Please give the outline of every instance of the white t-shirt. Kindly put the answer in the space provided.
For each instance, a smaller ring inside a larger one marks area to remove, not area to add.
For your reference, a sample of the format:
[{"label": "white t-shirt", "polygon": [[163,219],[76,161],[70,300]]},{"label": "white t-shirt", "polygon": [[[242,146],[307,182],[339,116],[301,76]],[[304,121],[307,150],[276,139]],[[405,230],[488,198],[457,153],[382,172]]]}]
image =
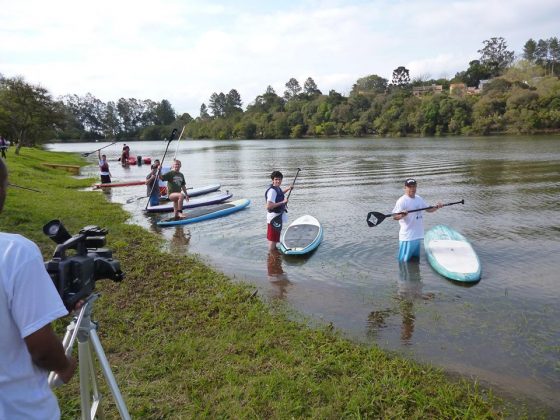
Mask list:
[{"label": "white t-shirt", "polygon": [[60,412],[56,398],[47,384],[48,372],[36,366],[33,362],[24,340],[28,336],[58,318],[67,315],[67,311],[46,269],[39,249],[34,243],[19,235],[0,233],[0,419],[56,419],[60,417]]},{"label": "white t-shirt", "polygon": [[[275,203],[276,201],[277,193],[275,189],[274,188],[270,188],[267,193],[266,198],[267,203],[270,202]],[[270,213],[267,209],[267,224],[271,222],[271,221],[274,217],[278,216],[279,213],[271,212]],[[282,216],[282,222],[283,224],[287,223],[288,219],[287,213],[285,211]]]},{"label": "white t-shirt", "polygon": [[[400,227],[399,236],[399,241],[410,241],[424,238],[423,215],[423,211],[412,213],[410,213],[405,217],[399,220]],[[392,213],[396,213],[404,211],[409,211],[423,208],[428,206],[422,197],[416,194],[414,198],[411,198],[405,194],[398,199]]]}]

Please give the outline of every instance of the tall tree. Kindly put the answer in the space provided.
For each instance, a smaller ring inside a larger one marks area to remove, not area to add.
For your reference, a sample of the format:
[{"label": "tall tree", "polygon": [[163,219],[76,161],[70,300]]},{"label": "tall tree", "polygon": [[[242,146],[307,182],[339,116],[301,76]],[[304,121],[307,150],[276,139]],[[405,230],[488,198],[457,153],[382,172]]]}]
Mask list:
[{"label": "tall tree", "polygon": [[535,55],[537,44],[533,39],[529,39],[525,44],[523,48],[523,58],[528,61],[532,63],[534,62],[536,58]]},{"label": "tall tree", "polygon": [[410,79],[409,70],[407,69],[403,66],[400,66],[394,70],[392,74],[392,85],[399,87],[405,87],[409,85],[410,83]]},{"label": "tall tree", "polygon": [[237,90],[231,89],[228,93],[225,98],[225,102],[224,111],[226,118],[236,113],[242,113],[242,102],[241,97]]},{"label": "tall tree", "polygon": [[322,92],[319,90],[314,80],[310,77],[308,77],[304,83],[304,85],[303,90],[306,95],[311,96],[321,95]]},{"label": "tall tree", "polygon": [[156,119],[155,123],[159,125],[167,125],[172,123],[176,118],[176,114],[171,104],[168,100],[164,99],[156,105],[155,111],[155,115]]},{"label": "tall tree", "polygon": [[500,76],[504,71],[514,60],[514,52],[507,49],[507,43],[503,37],[494,37],[489,40],[483,41],[484,47],[478,51],[481,55],[480,62],[489,68],[492,76]]},{"label": "tall tree", "polygon": [[549,58],[551,65],[551,75],[555,75],[558,71],[558,69],[560,62],[560,45],[559,41],[557,37],[553,37],[548,40],[549,50]]},{"label": "tall tree", "polygon": [[210,117],[209,112],[208,114],[208,109],[205,103],[202,103],[200,107],[199,115],[200,119],[204,120],[208,120]]},{"label": "tall tree", "polygon": [[53,132],[53,128],[62,123],[64,118],[61,104],[54,101],[47,89],[25,82],[22,77],[0,79],[0,127],[16,141],[17,145],[15,153],[19,154],[21,146],[32,146],[39,142],[45,141]]},{"label": "tall tree", "polygon": [[544,67],[546,66],[548,60],[549,48],[548,42],[547,40],[539,39],[539,40],[536,47],[535,54],[535,62],[540,65]]},{"label": "tall tree", "polygon": [[296,98],[301,91],[302,89],[298,81],[294,78],[290,78],[290,80],[285,84],[286,90],[284,93],[284,98],[288,101],[294,98]]}]

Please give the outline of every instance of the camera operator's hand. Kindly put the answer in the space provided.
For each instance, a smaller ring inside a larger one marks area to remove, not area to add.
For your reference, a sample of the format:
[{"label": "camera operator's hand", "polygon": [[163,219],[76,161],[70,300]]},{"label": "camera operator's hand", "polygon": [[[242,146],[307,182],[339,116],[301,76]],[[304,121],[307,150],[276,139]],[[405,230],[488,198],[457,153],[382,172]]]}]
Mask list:
[{"label": "camera operator's hand", "polygon": [[54,371],[58,376],[58,378],[63,381],[61,382],[68,383],[74,374],[76,370],[77,366],[77,361],[74,357],[70,356],[68,358],[67,356],[68,363],[67,367],[63,369]]},{"label": "camera operator's hand", "polygon": [[62,343],[53,331],[49,323],[47,325],[25,338],[25,342],[34,364],[43,369],[49,371],[53,371],[60,375],[62,380],[66,383],[70,380],[76,368],[76,359],[66,356]]}]

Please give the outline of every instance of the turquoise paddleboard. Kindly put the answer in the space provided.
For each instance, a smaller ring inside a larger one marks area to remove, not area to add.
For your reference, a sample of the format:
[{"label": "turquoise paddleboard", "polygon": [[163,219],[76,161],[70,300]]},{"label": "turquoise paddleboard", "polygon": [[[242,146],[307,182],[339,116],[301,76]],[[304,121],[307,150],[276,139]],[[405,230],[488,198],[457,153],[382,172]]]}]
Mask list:
[{"label": "turquoise paddleboard", "polygon": [[241,199],[212,206],[196,208],[185,213],[185,218],[179,220],[169,219],[165,219],[157,223],[158,226],[172,226],[189,224],[225,216],[243,209],[250,204],[250,200],[246,199]]},{"label": "turquoise paddleboard", "polygon": [[471,245],[463,235],[448,226],[441,225],[437,225],[426,232],[424,239],[424,246],[426,255],[429,262],[433,269],[443,276],[452,280],[463,282],[475,282],[480,280],[481,276],[481,267],[479,258]]},{"label": "turquoise paddleboard", "polygon": [[288,226],[288,228],[283,232],[279,246],[279,250],[284,254],[289,255],[304,255],[316,249],[322,241],[323,235],[323,230],[321,225],[315,217],[309,215],[305,215],[298,218]]}]

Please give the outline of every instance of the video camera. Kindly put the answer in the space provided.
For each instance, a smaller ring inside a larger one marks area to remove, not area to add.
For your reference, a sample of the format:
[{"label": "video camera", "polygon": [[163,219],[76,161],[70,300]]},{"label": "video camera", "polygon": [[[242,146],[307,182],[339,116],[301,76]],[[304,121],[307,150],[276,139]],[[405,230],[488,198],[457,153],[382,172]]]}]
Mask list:
[{"label": "video camera", "polygon": [[[102,229],[97,226],[90,225],[81,229],[78,234],[71,236],[59,220],[52,220],[43,226],[43,232],[58,244],[51,260],[45,263],[46,268],[54,283],[67,309],[72,310],[78,301],[89,296],[94,290],[96,280],[109,279],[118,282],[124,278],[124,274],[121,270],[119,261],[112,258],[112,251],[106,248],[101,248],[106,242],[107,229]],[[66,255],[67,249],[75,249],[75,254],[71,256]]]}]

